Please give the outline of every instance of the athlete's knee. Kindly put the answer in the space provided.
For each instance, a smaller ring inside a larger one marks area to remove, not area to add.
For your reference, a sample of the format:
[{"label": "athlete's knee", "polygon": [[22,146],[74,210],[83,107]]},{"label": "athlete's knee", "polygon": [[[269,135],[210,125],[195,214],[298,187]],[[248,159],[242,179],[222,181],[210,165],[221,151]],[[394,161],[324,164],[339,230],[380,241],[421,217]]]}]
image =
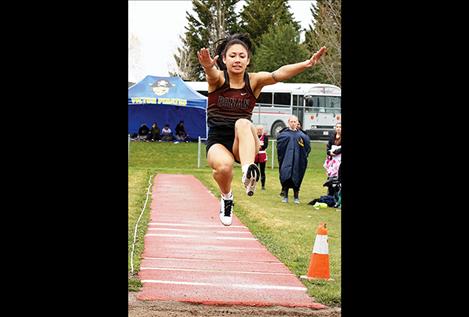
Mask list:
[{"label": "athlete's knee", "polygon": [[213,169],[214,173],[218,175],[230,175],[232,172],[232,164],[230,164],[226,162],[223,162],[216,164]]},{"label": "athlete's knee", "polygon": [[250,128],[251,126],[251,122],[249,120],[245,119],[238,119],[235,123],[235,128],[237,129],[241,129]]}]

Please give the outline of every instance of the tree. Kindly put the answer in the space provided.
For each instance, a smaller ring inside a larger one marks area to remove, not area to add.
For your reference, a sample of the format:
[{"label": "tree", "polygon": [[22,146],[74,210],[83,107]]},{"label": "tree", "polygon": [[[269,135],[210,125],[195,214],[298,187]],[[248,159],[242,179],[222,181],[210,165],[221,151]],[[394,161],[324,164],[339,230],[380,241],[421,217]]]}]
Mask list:
[{"label": "tree", "polygon": [[194,72],[195,68],[193,63],[196,62],[192,56],[192,51],[186,39],[187,34],[183,37],[181,36],[179,37],[182,43],[182,47],[177,48],[178,53],[173,55],[178,69],[175,71],[169,71],[169,76],[176,76],[180,77],[184,80],[188,80],[193,81],[197,79],[198,75]]},{"label": "tree", "polygon": [[305,45],[309,51],[313,52],[318,50],[321,46],[326,46],[328,50],[326,54],[321,59],[320,63],[316,66],[323,80],[321,81],[341,86],[341,0],[317,0],[316,5],[312,4],[312,10],[314,21],[314,25],[309,28],[305,35]]},{"label": "tree", "polygon": [[209,48],[213,55],[215,47],[214,43],[219,39],[223,38],[230,34],[238,32],[237,16],[234,9],[236,4],[240,0],[192,0],[193,5],[194,15],[185,12],[188,23],[184,37],[180,37],[183,45],[182,48],[178,48],[178,53],[173,56],[180,71],[176,74],[186,80],[201,81],[205,80],[205,74],[197,58],[197,51],[204,47]]},{"label": "tree", "polygon": [[253,54],[260,44],[261,37],[268,31],[269,26],[274,27],[286,24],[292,24],[297,33],[300,29],[300,24],[294,20],[293,15],[289,10],[288,0],[246,0],[246,3],[243,7],[240,13],[240,31],[244,33],[248,33],[254,45]]},{"label": "tree", "polygon": [[136,35],[133,34],[132,33],[128,43],[129,47],[128,62],[129,76],[131,80],[136,82],[143,78],[144,74],[142,65],[141,56],[141,43],[139,39]]},{"label": "tree", "polygon": [[[300,36],[294,25],[290,24],[282,24],[271,26],[265,34],[261,37],[259,46],[256,53],[253,57],[252,66],[254,72],[263,71],[267,71],[271,72],[286,64],[291,64],[301,62],[311,57],[309,53],[303,45],[300,45]],[[306,71],[284,82],[304,82],[308,76],[309,69]]]}]

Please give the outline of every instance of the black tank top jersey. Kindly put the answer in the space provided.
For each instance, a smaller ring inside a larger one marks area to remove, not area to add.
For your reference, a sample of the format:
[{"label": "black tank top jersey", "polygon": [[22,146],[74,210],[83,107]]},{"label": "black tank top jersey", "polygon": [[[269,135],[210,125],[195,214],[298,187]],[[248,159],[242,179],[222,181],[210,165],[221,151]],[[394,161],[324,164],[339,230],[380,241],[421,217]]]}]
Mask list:
[{"label": "black tank top jersey", "polygon": [[252,112],[256,104],[256,99],[250,85],[248,72],[245,72],[244,77],[244,87],[239,89],[231,88],[227,71],[224,70],[225,81],[223,85],[214,91],[208,94],[207,123],[209,128],[218,127],[229,127],[233,128],[236,121],[242,117],[251,121]]}]

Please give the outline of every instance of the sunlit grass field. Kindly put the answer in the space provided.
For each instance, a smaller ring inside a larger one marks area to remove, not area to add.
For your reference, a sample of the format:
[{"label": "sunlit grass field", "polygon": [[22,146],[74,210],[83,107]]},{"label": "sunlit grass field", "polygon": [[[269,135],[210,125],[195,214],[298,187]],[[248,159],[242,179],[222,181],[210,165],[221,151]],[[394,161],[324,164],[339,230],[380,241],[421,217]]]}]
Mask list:
[{"label": "sunlit grass field", "polygon": [[[302,280],[311,295],[318,301],[329,306],[340,306],[341,300],[341,209],[329,208],[315,210],[308,202],[327,193],[327,189],[321,185],[326,181],[326,174],[322,165],[325,158],[325,143],[313,142],[308,164],[308,168],[300,190],[300,205],[292,204],[293,193],[290,189],[290,204],[281,203],[276,152],[274,156],[274,169],[271,168],[272,156],[272,141],[267,150],[269,159],[266,169],[266,191],[261,191],[260,186],[253,197],[247,196],[241,183],[241,171],[239,163],[234,166],[233,192],[235,199],[235,214],[250,230],[268,250],[287,266],[297,276],[306,275],[308,269],[317,227],[322,222],[327,223],[331,281],[314,281]],[[141,212],[145,201],[149,178],[159,173],[180,174],[190,174],[196,177],[219,198],[219,192],[206,161],[204,143],[200,149],[200,168],[198,168],[198,143],[164,143],[130,142],[129,149],[129,222],[128,226],[129,270],[129,290],[137,290],[141,284],[136,277],[131,275],[130,256],[135,224]],[[134,271],[138,272],[140,262],[139,258],[143,250],[143,239],[148,221],[150,201],[148,202],[139,224],[134,260]]]}]

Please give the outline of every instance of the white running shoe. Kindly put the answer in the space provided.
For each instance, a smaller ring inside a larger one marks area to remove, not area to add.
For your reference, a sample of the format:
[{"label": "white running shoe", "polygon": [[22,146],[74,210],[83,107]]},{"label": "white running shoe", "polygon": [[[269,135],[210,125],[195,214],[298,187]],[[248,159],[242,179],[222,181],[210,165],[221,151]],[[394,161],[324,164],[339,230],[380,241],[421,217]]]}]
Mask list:
[{"label": "white running shoe", "polygon": [[220,201],[220,209],[219,218],[223,225],[228,226],[232,224],[233,204],[234,206],[233,200],[233,196],[231,196],[231,199],[225,199],[222,197]]},{"label": "white running shoe", "polygon": [[243,174],[242,178],[242,182],[246,188],[246,192],[248,196],[252,196],[255,192],[256,184],[259,180],[260,176],[260,172],[256,164],[252,163],[254,164],[249,165],[247,172]]}]

